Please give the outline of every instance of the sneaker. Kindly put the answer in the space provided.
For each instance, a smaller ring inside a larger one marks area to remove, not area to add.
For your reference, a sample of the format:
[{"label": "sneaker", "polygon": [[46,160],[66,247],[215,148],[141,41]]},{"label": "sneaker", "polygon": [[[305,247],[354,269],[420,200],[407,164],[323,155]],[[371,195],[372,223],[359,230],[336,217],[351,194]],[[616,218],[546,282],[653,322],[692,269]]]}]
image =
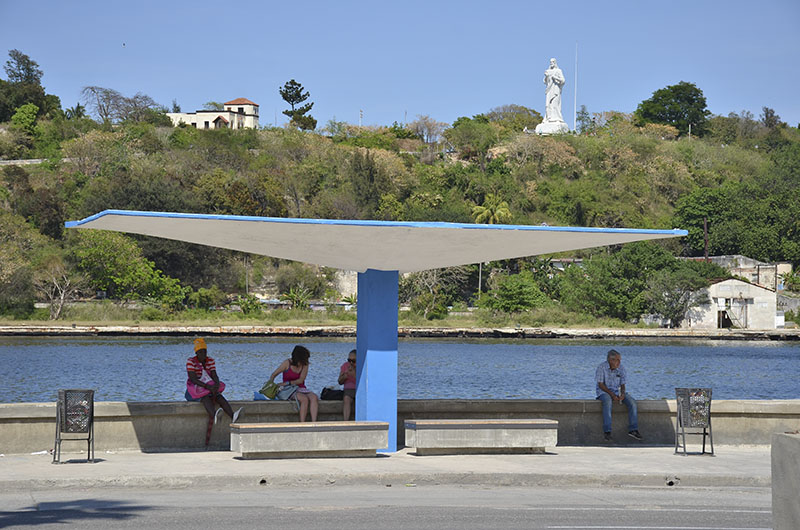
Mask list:
[{"label": "sneaker", "polygon": [[223,412],[223,410],[222,408],[218,408],[214,416],[214,424],[217,424],[221,413]]},{"label": "sneaker", "polygon": [[627,434],[631,437],[639,441],[643,441],[643,436],[640,434],[638,430],[632,430]]},{"label": "sneaker", "polygon": [[610,442],[614,441],[612,439],[611,432],[604,432],[603,437],[604,442]]},{"label": "sneaker", "polygon": [[234,412],[231,423],[236,423],[239,417],[243,410],[243,408],[240,408]]}]

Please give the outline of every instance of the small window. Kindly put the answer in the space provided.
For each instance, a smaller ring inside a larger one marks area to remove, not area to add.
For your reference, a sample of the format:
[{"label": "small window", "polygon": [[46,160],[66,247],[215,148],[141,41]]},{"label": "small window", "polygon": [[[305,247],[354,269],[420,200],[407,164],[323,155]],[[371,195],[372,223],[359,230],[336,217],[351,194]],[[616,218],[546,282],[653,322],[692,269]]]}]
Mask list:
[{"label": "small window", "polygon": [[204,127],[205,129],[209,129],[209,121],[205,121],[204,123]]},{"label": "small window", "polygon": [[238,112],[243,114],[244,112],[244,107],[238,107]]},{"label": "small window", "polygon": [[192,125],[194,128],[197,128],[197,123],[195,122],[193,122]]}]

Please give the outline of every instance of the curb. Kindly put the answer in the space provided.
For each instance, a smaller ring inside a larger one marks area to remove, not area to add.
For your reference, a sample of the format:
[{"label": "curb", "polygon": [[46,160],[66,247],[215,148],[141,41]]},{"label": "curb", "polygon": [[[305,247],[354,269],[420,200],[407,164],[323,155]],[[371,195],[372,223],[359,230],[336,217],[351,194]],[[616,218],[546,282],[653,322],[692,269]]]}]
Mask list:
[{"label": "curb", "polygon": [[264,488],[295,488],[346,486],[362,486],[403,487],[447,485],[463,485],[509,487],[653,487],[676,488],[731,487],[771,487],[771,477],[766,476],[706,475],[699,474],[678,476],[651,473],[599,475],[595,474],[526,474],[504,473],[435,473],[431,474],[397,473],[363,473],[359,474],[316,474],[278,475],[250,474],[170,476],[118,476],[111,478],[80,478],[13,480],[0,481],[0,489],[7,492],[12,491],[45,490],[65,488],[77,489],[124,488],[182,489],[208,486],[210,482],[215,486],[235,489]]}]

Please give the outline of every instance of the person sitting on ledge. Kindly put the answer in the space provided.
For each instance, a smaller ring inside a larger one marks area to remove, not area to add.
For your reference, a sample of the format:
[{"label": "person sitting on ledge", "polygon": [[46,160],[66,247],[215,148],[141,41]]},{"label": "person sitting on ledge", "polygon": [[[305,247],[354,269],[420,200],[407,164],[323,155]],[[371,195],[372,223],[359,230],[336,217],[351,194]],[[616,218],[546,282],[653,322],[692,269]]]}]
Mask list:
[{"label": "person sitting on ledge", "polygon": [[[206,343],[203,338],[196,338],[194,342],[195,356],[188,358],[186,363],[187,377],[187,388],[185,395],[186,401],[199,401],[204,405],[209,417],[205,445],[208,446],[213,424],[217,423],[220,412],[224,411],[231,419],[231,423],[236,422],[243,408],[239,408],[235,413],[228,402],[222,395],[226,385],[220,381],[216,372],[214,359],[208,356]],[[221,407],[215,411],[215,403]]]},{"label": "person sitting on ledge", "polygon": [[625,403],[628,411],[628,435],[639,441],[644,439],[638,430],[638,417],[636,400],[626,392],[627,375],[625,370],[621,363],[621,354],[612,348],[607,355],[607,361],[602,363],[597,367],[595,377],[597,399],[602,402],[604,441],[608,442],[612,441],[611,431],[612,427],[612,403]]},{"label": "person sitting on ledge", "polygon": [[356,375],[356,363],[357,351],[354,349],[349,352],[347,361],[340,368],[340,373],[338,379],[338,383],[343,385],[343,420],[348,421],[351,417],[354,408],[357,384]]},{"label": "person sitting on ledge", "polygon": [[310,351],[302,345],[296,345],[293,350],[290,358],[284,360],[278,368],[271,375],[268,381],[272,382],[278,374],[282,374],[283,380],[279,385],[283,389],[287,387],[296,387],[296,391],[287,398],[281,397],[281,390],[278,394],[278,399],[294,399],[299,405],[299,422],[307,421],[309,410],[311,415],[311,421],[316,423],[318,414],[318,396],[306,387],[305,382],[308,373],[310,362]]}]

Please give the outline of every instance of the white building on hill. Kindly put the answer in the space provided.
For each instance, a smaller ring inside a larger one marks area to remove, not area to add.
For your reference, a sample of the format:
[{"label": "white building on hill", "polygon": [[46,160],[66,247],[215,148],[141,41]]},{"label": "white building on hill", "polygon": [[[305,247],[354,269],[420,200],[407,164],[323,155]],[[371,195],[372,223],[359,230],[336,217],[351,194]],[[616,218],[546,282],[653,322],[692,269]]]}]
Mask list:
[{"label": "white building on hill", "polygon": [[690,308],[681,327],[694,328],[705,328],[776,329],[777,304],[775,291],[736,279],[729,279],[712,284],[706,289],[709,301],[706,305]]},{"label": "white building on hill", "polygon": [[258,128],[258,105],[245,98],[237,98],[223,104],[225,110],[198,110],[192,113],[166,113],[172,121],[174,126],[184,123],[202,129],[211,129],[230,128],[234,129],[251,128]]}]

